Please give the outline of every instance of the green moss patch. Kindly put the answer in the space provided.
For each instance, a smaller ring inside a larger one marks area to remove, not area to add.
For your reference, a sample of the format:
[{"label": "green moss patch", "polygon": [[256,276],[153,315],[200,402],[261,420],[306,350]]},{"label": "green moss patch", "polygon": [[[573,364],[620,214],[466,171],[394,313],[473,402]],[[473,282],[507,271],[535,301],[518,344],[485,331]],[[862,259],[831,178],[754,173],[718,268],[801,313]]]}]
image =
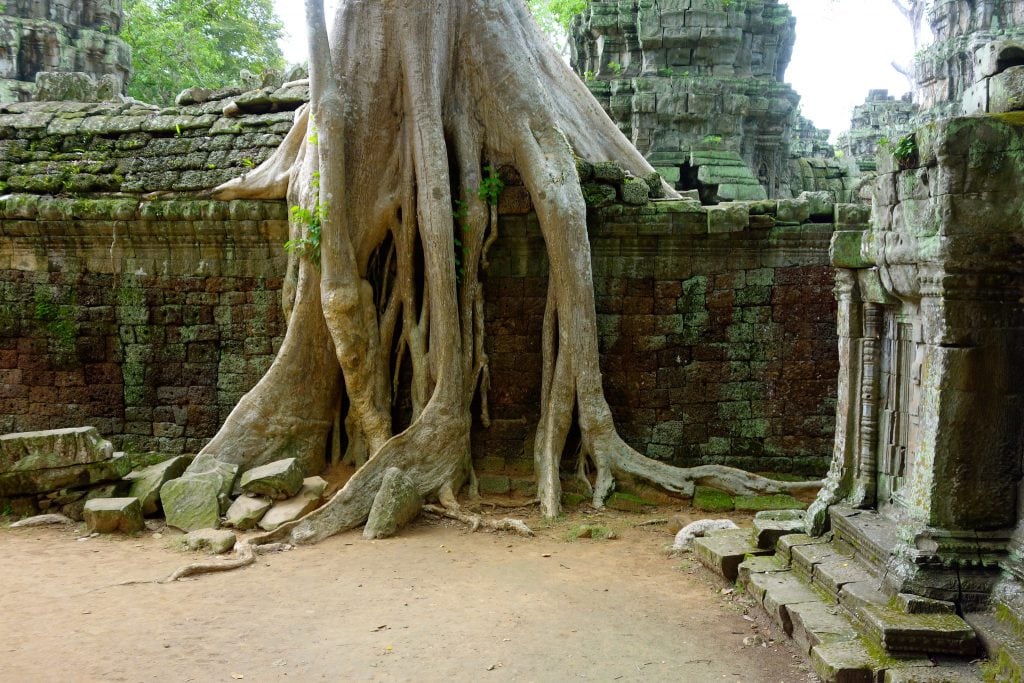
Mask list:
[{"label": "green moss patch", "polygon": [[606,501],[606,507],[616,510],[627,512],[642,513],[653,507],[656,507],[656,503],[644,499],[636,495],[622,492],[614,492]]},{"label": "green moss patch", "polygon": [[790,509],[805,509],[806,504],[791,496],[786,494],[777,494],[773,495],[751,496],[737,496],[735,499],[735,509],[739,511],[789,510]]},{"label": "green moss patch", "polygon": [[708,487],[698,486],[695,491],[692,503],[693,507],[706,512],[720,512],[731,511],[735,509],[735,500],[732,496],[722,491]]}]

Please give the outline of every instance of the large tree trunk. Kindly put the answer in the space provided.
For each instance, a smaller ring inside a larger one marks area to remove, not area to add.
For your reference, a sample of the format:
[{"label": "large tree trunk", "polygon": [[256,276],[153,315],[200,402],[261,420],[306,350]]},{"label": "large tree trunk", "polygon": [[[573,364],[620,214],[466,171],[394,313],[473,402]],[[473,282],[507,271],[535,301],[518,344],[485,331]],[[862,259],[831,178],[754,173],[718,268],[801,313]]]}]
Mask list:
[{"label": "large tree trunk", "polygon": [[[351,408],[346,422],[351,443],[365,444],[370,459],[324,507],[259,541],[312,542],[363,523],[387,467],[405,469],[424,496],[455,508],[454,497],[470,475],[470,409],[477,392],[485,409],[489,377],[484,349],[483,288],[478,276],[496,232],[496,214],[479,195],[484,165],[512,164],[521,172],[536,207],[551,266],[544,330],[543,397],[535,448],[541,507],[547,516],[560,510],[559,460],[576,413],[585,453],[595,464],[594,505],[602,505],[618,472],[642,477],[677,492],[689,492],[696,480],[737,492],[774,492],[800,488],[720,466],[683,470],[650,460],[628,447],[618,436],[604,395],[598,361],[597,326],[585,208],[574,157],[615,161],[638,176],[653,171],[538,30],[522,0],[343,0],[328,37],[321,0],[306,0],[310,32],[312,116],[300,115],[283,147],[258,170],[219,189],[220,197],[287,197],[322,222],[318,269],[313,246],[293,253],[299,280],[285,347],[269,374],[239,405],[207,451],[253,465],[279,455],[284,443],[322,453],[342,377]],[[413,423],[393,436],[390,409],[401,364],[410,368]],[[249,432],[303,415],[309,416],[305,441],[272,439],[261,449]],[[310,226],[293,225],[294,238],[301,240]]]}]

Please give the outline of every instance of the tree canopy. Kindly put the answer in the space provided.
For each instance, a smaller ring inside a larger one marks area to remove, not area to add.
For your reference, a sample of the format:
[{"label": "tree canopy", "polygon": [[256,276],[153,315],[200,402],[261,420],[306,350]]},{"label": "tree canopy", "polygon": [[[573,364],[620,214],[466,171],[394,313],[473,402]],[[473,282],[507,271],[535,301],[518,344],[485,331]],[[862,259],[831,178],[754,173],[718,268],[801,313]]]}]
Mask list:
[{"label": "tree canopy", "polygon": [[546,33],[552,36],[564,35],[567,31],[572,18],[583,11],[589,5],[589,0],[527,0],[527,4],[541,29]]},{"label": "tree canopy", "polygon": [[133,49],[135,72],[128,89],[131,96],[153,103],[168,103],[183,89],[194,86],[222,87],[236,82],[241,69],[247,69],[258,74],[266,69],[284,67],[284,60],[277,42],[283,32],[283,25],[274,12],[272,0],[126,0],[124,6],[126,17],[122,36]]}]

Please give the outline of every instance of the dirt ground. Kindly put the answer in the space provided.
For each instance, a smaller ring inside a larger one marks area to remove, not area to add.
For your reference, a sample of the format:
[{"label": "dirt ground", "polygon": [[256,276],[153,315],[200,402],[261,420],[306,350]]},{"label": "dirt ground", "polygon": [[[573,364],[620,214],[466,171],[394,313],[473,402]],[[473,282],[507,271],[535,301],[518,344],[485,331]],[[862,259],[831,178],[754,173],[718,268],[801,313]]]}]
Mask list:
[{"label": "dirt ground", "polygon": [[[538,532],[533,540],[469,530],[453,522],[422,519],[395,538],[367,543],[354,531],[311,547],[261,557],[253,567],[172,584],[114,585],[129,580],[161,578],[196,556],[176,550],[172,533],[79,539],[84,529],[0,529],[0,681],[377,681],[705,681],[784,682],[813,680],[803,659],[761,619],[745,602],[688,558],[669,558],[663,549],[672,539],[665,526],[636,526],[642,521],[675,513],[665,508],[647,516],[613,512],[574,514],[554,525],[542,525],[530,509],[516,511]],[[616,531],[617,540],[566,540],[567,531],[581,523],[603,523]],[[753,635],[762,635],[768,646],[748,643]]]}]

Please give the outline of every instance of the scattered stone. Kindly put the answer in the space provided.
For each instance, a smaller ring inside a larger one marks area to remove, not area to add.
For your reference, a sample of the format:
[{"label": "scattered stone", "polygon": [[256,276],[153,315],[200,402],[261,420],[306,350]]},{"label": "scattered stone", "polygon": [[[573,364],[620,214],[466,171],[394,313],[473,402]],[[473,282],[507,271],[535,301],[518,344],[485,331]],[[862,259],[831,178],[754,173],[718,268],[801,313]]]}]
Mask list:
[{"label": "scattered stone", "polygon": [[220,482],[218,478],[209,478],[184,476],[165,483],[160,492],[160,499],[168,525],[187,532],[207,528],[215,528],[219,525],[220,511]]},{"label": "scattered stone", "polygon": [[73,520],[62,514],[45,514],[31,517],[12,523],[9,528],[31,528],[54,525],[66,525],[75,524]]},{"label": "scattered stone", "polygon": [[380,488],[375,496],[363,533],[363,538],[368,540],[393,536],[395,533],[418,515],[423,503],[414,483],[401,469],[392,467],[385,471]]},{"label": "scattered stone", "polygon": [[703,537],[714,531],[737,529],[737,525],[730,520],[724,519],[720,520],[708,519],[693,522],[681,528],[676,534],[673,545],[673,550],[688,550],[693,540],[699,537]]},{"label": "scattered stone", "polygon": [[645,180],[638,178],[627,178],[622,182],[620,191],[623,203],[631,205],[643,205],[647,203],[651,189]]},{"label": "scattered stone", "polygon": [[92,533],[113,533],[118,532],[129,533],[141,531],[145,528],[142,513],[141,505],[137,498],[97,498],[85,502],[83,514],[87,527]]},{"label": "scattered stone", "polygon": [[[229,463],[218,460],[215,456],[208,454],[199,454],[192,462],[185,471],[184,476],[219,477],[220,483],[218,495],[228,496],[232,494],[238,476],[239,468],[237,464]],[[226,511],[227,504],[223,507]]]},{"label": "scattered stone", "polygon": [[250,469],[242,475],[240,485],[243,491],[250,494],[265,496],[275,500],[282,500],[295,496],[302,487],[303,480],[302,471],[296,458],[288,458]]},{"label": "scattered stone", "polygon": [[798,533],[803,533],[805,526],[805,516],[803,510],[770,510],[759,512],[755,516],[753,523],[755,541],[759,548],[770,549],[774,548],[779,538],[786,535]]},{"label": "scattered stone", "polygon": [[605,161],[593,163],[593,176],[595,180],[604,182],[617,183],[622,182],[626,177],[624,169],[615,162]]},{"label": "scattered stone", "polygon": [[228,552],[236,545],[236,535],[230,531],[209,528],[191,531],[184,536],[184,544],[191,551],[207,550],[212,554],[220,554]]},{"label": "scattered stone", "polygon": [[224,524],[239,530],[248,530],[254,528],[274,503],[268,499],[243,495],[236,499],[227,511]]},{"label": "scattered stone", "polygon": [[767,647],[767,641],[760,635],[755,634],[751,636],[745,637],[743,640],[743,645],[747,647]]},{"label": "scattered stone", "polygon": [[192,461],[192,456],[177,456],[163,462],[133,471],[126,476],[124,480],[131,481],[130,495],[139,499],[142,506],[143,514],[151,517],[159,512],[160,489],[167,481],[180,477]]},{"label": "scattered stone", "polygon": [[298,494],[293,498],[275,503],[259,522],[259,527],[267,531],[271,531],[284,524],[300,518],[318,507],[323,493],[326,489],[327,482],[320,477],[316,476],[303,479],[303,485]]},{"label": "scattered stone", "polygon": [[706,566],[724,576],[728,581],[733,582],[737,579],[739,565],[747,555],[762,555],[770,553],[755,547],[751,540],[749,530],[739,529],[709,532],[706,536],[695,539],[692,544],[695,555]]}]

